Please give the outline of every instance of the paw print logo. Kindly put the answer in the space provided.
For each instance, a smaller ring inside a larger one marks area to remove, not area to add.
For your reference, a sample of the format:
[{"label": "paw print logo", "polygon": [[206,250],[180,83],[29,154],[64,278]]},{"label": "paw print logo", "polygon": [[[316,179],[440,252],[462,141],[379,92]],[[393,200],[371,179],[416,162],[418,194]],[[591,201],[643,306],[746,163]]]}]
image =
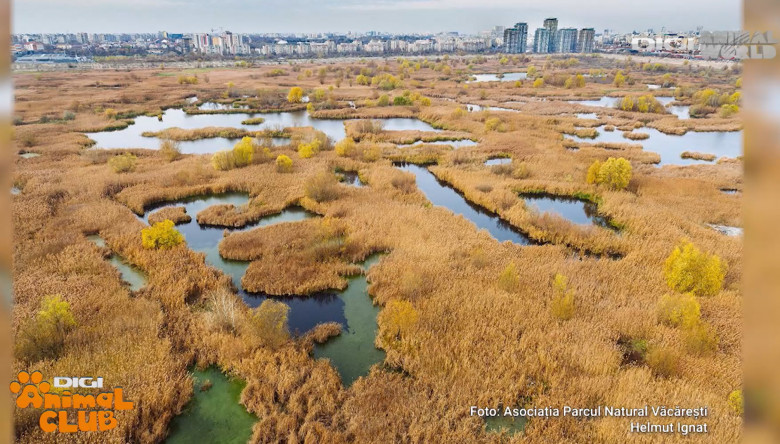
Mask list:
[{"label": "paw print logo", "polygon": [[19,395],[16,399],[16,405],[20,408],[26,408],[31,406],[34,408],[40,408],[43,404],[43,395],[49,392],[51,387],[49,383],[43,380],[42,372],[36,371],[31,374],[23,371],[18,373],[17,380],[10,382],[10,388],[11,392]]}]

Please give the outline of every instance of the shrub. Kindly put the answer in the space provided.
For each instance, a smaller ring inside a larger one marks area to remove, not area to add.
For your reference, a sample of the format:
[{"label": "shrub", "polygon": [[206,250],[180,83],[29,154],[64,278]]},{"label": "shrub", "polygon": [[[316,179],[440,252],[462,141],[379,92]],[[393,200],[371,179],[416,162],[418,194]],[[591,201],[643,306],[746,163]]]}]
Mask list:
[{"label": "shrub", "polygon": [[195,76],[180,75],[177,80],[179,84],[197,84],[199,79]]},{"label": "shrub", "polygon": [[653,372],[657,376],[668,378],[677,374],[679,370],[679,355],[670,349],[664,348],[653,348],[646,354],[646,361]]},{"label": "shrub", "polygon": [[292,87],[289,92],[287,97],[287,101],[290,103],[301,103],[302,101],[303,96],[303,92],[302,88],[298,87]]},{"label": "shrub", "polygon": [[21,329],[17,345],[17,353],[30,362],[54,358],[60,353],[67,335],[77,324],[73,316],[69,303],[63,300],[60,295],[48,295],[42,300],[40,309],[36,314],[35,318],[30,321]]},{"label": "shrub", "polygon": [[730,117],[739,112],[739,107],[738,105],[730,104],[725,104],[721,106],[719,113],[720,117],[725,118],[726,118]]},{"label": "shrub", "polygon": [[108,165],[112,168],[114,172],[119,173],[123,173],[132,171],[135,169],[137,158],[134,154],[127,153],[119,155],[113,157],[108,160]]},{"label": "shrub", "polygon": [[252,310],[247,323],[252,334],[258,338],[263,345],[273,349],[277,348],[286,342],[290,337],[289,329],[287,325],[289,306],[283,302],[266,299],[260,306]]},{"label": "shrub", "polygon": [[505,291],[510,292],[514,292],[519,289],[520,279],[519,275],[517,271],[514,263],[510,263],[502,272],[499,276],[498,281],[499,287]]},{"label": "shrub", "polygon": [[503,122],[497,117],[488,118],[485,122],[485,131],[498,131],[503,132],[504,128]]},{"label": "shrub", "polygon": [[382,342],[386,347],[398,349],[419,320],[419,314],[409,301],[399,300],[391,300],[382,310],[378,317],[379,330],[378,334]]},{"label": "shrub", "polygon": [[688,328],[700,323],[700,306],[694,295],[690,293],[675,295],[664,295],[659,303],[657,312],[659,321],[671,326]]},{"label": "shrub", "polygon": [[733,390],[728,396],[728,404],[737,415],[742,416],[744,412],[744,404],[743,395],[741,390]]},{"label": "shrub", "polygon": [[232,151],[219,151],[214,154],[211,159],[211,163],[214,169],[220,171],[224,171],[229,170],[235,168],[235,164],[234,157]]},{"label": "shrub", "polygon": [[454,119],[459,119],[466,116],[468,113],[463,107],[459,106],[451,113],[451,117]]},{"label": "shrub", "polygon": [[236,331],[241,312],[240,304],[234,294],[227,289],[223,287],[210,293],[208,297],[210,304],[211,319],[214,325],[218,328],[232,333]]},{"label": "shrub", "polygon": [[396,106],[409,106],[413,104],[413,103],[412,99],[406,96],[397,96],[393,98],[393,105]]},{"label": "shrub", "polygon": [[293,166],[293,162],[291,158],[285,155],[279,155],[276,159],[276,168],[278,172],[283,173],[288,173],[292,172]]},{"label": "shrub", "polygon": [[613,80],[613,84],[617,87],[620,87],[625,83],[626,79],[622,71],[618,71],[615,76]]},{"label": "shrub", "polygon": [[319,139],[315,139],[310,142],[306,143],[300,143],[298,147],[298,153],[299,157],[304,158],[310,158],[319,152],[320,147],[320,143]]},{"label": "shrub", "polygon": [[324,202],[333,200],[339,197],[340,191],[338,184],[338,179],[332,174],[326,171],[322,171],[308,179],[304,185],[304,191],[306,196],[318,202]]},{"label": "shrub", "polygon": [[368,119],[366,120],[360,120],[356,123],[355,127],[358,132],[364,134],[377,134],[383,131],[383,125],[382,121],[376,120]]},{"label": "shrub", "polygon": [[704,355],[712,353],[717,348],[718,340],[712,328],[703,322],[700,322],[686,329],[684,333],[684,343],[689,353],[696,355]]},{"label": "shrub", "polygon": [[586,182],[589,184],[598,184],[598,175],[602,164],[603,163],[597,160],[592,163],[588,169],[586,177]]},{"label": "shrub", "polygon": [[533,88],[540,88],[544,86],[544,79],[540,77],[541,78],[536,78],[534,82],[533,83]]},{"label": "shrub", "polygon": [[390,104],[390,100],[388,95],[386,94],[382,94],[377,101],[377,106],[387,106]]},{"label": "shrub", "polygon": [[632,168],[630,162],[623,158],[614,158],[610,157],[604,162],[595,161],[589,168],[586,177],[586,182],[590,184],[604,184],[613,189],[620,190],[626,188],[630,181],[632,174]]},{"label": "shrub", "polygon": [[410,194],[416,190],[416,180],[414,176],[410,174],[402,173],[393,176],[391,180],[391,185],[396,189],[406,194]]},{"label": "shrub", "polygon": [[574,291],[568,288],[568,281],[566,277],[560,274],[555,274],[552,285],[553,287],[553,298],[551,306],[551,309],[553,316],[561,320],[567,320],[573,317],[575,305],[574,304]]},{"label": "shrub", "polygon": [[316,88],[311,96],[311,100],[314,102],[319,102],[323,101],[326,97],[326,92],[325,90],[321,88]]},{"label": "shrub", "polygon": [[619,105],[619,109],[625,111],[629,111],[645,113],[654,113],[663,114],[668,113],[666,109],[651,93],[637,97],[628,95],[623,98]]},{"label": "shrub", "polygon": [[181,151],[178,143],[174,141],[166,139],[161,142],[160,147],[158,152],[160,156],[167,160],[168,162],[172,162],[181,158]]},{"label": "shrub", "polygon": [[714,295],[721,291],[726,271],[726,264],[717,256],[707,254],[701,251],[688,241],[684,241],[675,248],[665,262],[664,267],[664,272],[667,283],[670,288],[679,292],[688,292],[699,296]]},{"label": "shrub", "polygon": [[[104,116],[109,119],[114,119],[117,117],[117,113],[115,109],[111,108],[108,108],[103,111]],[[46,122],[41,122],[44,123]]]},{"label": "shrub", "polygon": [[151,249],[163,249],[172,248],[181,244],[184,240],[182,234],[174,228],[174,222],[170,220],[166,220],[156,223],[150,227],[142,229],[142,243],[144,248]]},{"label": "shrub", "polygon": [[351,137],[347,137],[335,144],[335,153],[339,156],[344,157],[348,157],[352,156],[355,152],[355,142]]}]

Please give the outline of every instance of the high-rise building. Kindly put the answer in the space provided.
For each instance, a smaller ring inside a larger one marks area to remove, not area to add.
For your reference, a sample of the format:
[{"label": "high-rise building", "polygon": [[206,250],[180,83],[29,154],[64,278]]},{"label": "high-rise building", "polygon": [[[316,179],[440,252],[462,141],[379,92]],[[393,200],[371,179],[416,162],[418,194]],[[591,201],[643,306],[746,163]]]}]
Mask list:
[{"label": "high-rise building", "polygon": [[592,53],[594,50],[594,46],[595,30],[592,28],[584,28],[579,31],[579,36],[577,42],[577,52],[582,53]]},{"label": "high-rise building", "polygon": [[577,51],[577,29],[573,28],[564,28],[556,31],[555,42],[555,52],[560,53],[573,53]]},{"label": "high-rise building", "polygon": [[546,18],[543,24],[544,28],[549,31],[549,41],[548,52],[557,52],[557,48],[555,47],[557,39],[558,19],[556,18]]},{"label": "high-rise building", "polygon": [[534,35],[533,53],[548,53],[549,51],[551,38],[549,29],[545,28],[537,28]]},{"label": "high-rise building", "polygon": [[504,49],[506,53],[514,54],[525,53],[527,45],[527,38],[528,28],[527,23],[516,23],[514,27],[505,29],[504,34]]}]

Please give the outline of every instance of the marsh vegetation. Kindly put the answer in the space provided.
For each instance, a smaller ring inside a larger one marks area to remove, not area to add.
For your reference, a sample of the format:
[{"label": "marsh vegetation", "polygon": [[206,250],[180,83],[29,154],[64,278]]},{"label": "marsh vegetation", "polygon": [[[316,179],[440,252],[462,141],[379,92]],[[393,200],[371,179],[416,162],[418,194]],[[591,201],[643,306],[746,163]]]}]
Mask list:
[{"label": "marsh vegetation", "polygon": [[[741,227],[742,172],[739,67],[650,64],[608,57],[534,58],[456,56],[436,59],[292,62],[288,65],[199,70],[164,70],[16,73],[15,141],[38,157],[17,159],[11,198],[15,230],[13,331],[18,344],[13,369],[34,368],[46,374],[99,374],[143,408],[118,413],[119,427],[105,434],[84,436],[85,442],[156,442],[205,436],[209,417],[219,422],[224,438],[257,442],[552,442],[564,435],[573,442],[624,443],[626,419],[495,421],[469,416],[469,405],[692,405],[709,405],[712,441],[731,442],[740,439],[742,368],[742,239],[717,230]],[[38,429],[36,412],[17,409],[14,426],[19,443],[56,442]],[[137,287],[115,259],[145,277]],[[688,106],[689,120],[668,111]]]}]

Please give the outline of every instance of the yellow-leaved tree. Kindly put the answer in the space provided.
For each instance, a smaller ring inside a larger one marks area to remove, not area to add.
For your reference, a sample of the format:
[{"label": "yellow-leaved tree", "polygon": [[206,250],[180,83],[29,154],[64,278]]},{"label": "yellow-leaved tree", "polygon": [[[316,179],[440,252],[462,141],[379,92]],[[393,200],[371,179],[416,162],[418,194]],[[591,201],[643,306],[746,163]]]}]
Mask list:
[{"label": "yellow-leaved tree", "polygon": [[551,311],[554,316],[561,320],[567,320],[573,318],[575,306],[574,301],[574,291],[568,288],[568,278],[558,273],[554,277],[552,282],[553,290],[553,299],[551,305]]},{"label": "yellow-leaved tree", "polygon": [[664,272],[667,284],[672,289],[682,293],[689,292],[698,296],[707,296],[714,295],[721,291],[727,268],[726,264],[717,256],[702,252],[689,241],[682,241],[672,252],[666,260],[664,266]]},{"label": "yellow-leaved tree", "polygon": [[292,172],[293,166],[293,162],[291,158],[285,155],[279,155],[276,159],[276,168],[278,172],[287,173]]},{"label": "yellow-leaved tree", "polygon": [[499,276],[498,280],[498,284],[500,288],[508,292],[514,292],[518,290],[520,283],[520,278],[518,273],[516,269],[516,265],[512,262],[505,268]]},{"label": "yellow-leaved tree", "polygon": [[289,103],[301,103],[303,98],[303,89],[299,87],[292,87],[289,92],[287,98],[287,99]]},{"label": "yellow-leaved tree", "polygon": [[144,248],[151,249],[162,249],[171,248],[181,244],[184,240],[183,236],[174,226],[174,222],[168,219],[166,219],[142,230],[142,243]]},{"label": "yellow-leaved tree", "polygon": [[614,158],[610,157],[604,162],[596,161],[589,167],[586,178],[587,183],[594,184],[603,184],[615,190],[621,190],[627,187],[630,182],[632,175],[632,167],[629,161],[623,158]]},{"label": "yellow-leaved tree", "polygon": [[379,332],[378,336],[382,346],[388,348],[397,349],[401,347],[410,332],[419,320],[419,314],[409,301],[401,300],[391,300],[380,313],[378,317]]},{"label": "yellow-leaved tree", "polygon": [[658,307],[658,320],[671,326],[689,328],[700,322],[700,306],[695,296],[691,293],[664,295],[660,301]]},{"label": "yellow-leaved tree", "polygon": [[16,346],[18,356],[30,362],[53,358],[57,356],[64,345],[66,336],[77,324],[71,310],[70,304],[59,295],[55,294],[44,297],[34,319],[30,320],[21,330]]}]

